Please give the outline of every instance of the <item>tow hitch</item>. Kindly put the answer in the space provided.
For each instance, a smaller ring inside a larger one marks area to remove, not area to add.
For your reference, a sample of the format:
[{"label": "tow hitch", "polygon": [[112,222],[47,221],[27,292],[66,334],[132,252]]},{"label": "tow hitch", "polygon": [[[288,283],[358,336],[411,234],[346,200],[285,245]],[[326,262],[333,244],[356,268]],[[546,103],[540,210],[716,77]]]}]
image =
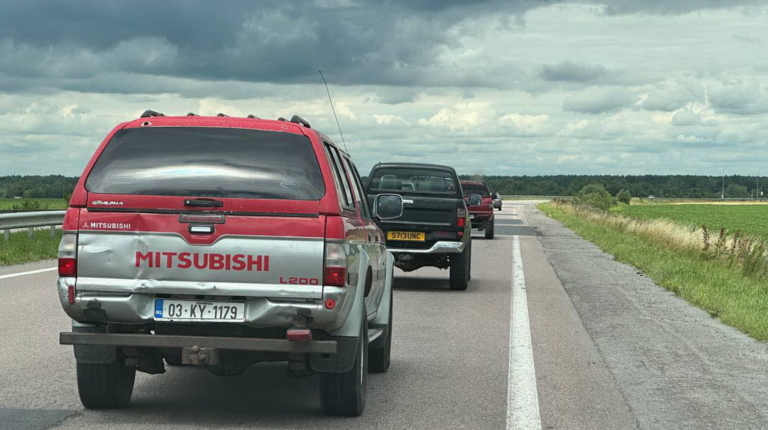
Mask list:
[{"label": "tow hitch", "polygon": [[214,348],[202,347],[194,345],[191,347],[182,347],[181,360],[182,364],[197,365],[214,365],[219,364],[219,357],[218,350]]}]

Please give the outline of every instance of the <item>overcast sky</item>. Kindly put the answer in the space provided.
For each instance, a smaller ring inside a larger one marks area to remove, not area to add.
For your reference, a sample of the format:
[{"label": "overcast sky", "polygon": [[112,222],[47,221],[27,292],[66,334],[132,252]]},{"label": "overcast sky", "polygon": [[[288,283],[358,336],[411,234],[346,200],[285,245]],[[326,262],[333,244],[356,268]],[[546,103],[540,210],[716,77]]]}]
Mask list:
[{"label": "overcast sky", "polygon": [[465,1],[455,0],[317,0],[310,2],[262,1],[119,1],[0,0],[0,174],[79,174],[101,139],[116,123],[136,118],[145,108],[182,116],[188,112],[271,118],[298,114],[341,144],[318,69],[326,75],[349,151],[364,173],[376,162],[398,160],[452,164],[460,173],[524,175],[559,174],[721,174],[768,175],[768,1],[732,0],[625,0],[564,3],[552,0]]}]

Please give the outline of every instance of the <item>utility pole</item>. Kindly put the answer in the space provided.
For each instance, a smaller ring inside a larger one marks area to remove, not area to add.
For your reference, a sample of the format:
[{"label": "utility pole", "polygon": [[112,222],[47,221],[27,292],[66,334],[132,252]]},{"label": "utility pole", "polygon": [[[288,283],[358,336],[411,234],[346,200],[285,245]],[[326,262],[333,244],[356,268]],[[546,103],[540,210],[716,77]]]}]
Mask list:
[{"label": "utility pole", "polygon": [[756,192],[755,194],[757,199],[759,199],[759,176],[760,170],[763,168],[759,168],[757,171],[756,178]]}]

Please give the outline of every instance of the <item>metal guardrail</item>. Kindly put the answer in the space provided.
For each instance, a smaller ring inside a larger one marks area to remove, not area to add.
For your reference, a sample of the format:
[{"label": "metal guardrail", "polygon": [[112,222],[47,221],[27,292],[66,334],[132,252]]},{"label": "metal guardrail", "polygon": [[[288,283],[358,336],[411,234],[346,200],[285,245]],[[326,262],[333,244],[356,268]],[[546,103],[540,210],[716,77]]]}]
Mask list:
[{"label": "metal guardrail", "polygon": [[62,224],[66,211],[40,211],[36,212],[29,212],[6,214],[0,214],[0,230],[4,231],[3,235],[6,242],[9,238],[11,229],[28,228],[30,238],[34,233],[34,229],[38,227],[50,226],[50,232],[51,236],[55,236],[56,227]]}]

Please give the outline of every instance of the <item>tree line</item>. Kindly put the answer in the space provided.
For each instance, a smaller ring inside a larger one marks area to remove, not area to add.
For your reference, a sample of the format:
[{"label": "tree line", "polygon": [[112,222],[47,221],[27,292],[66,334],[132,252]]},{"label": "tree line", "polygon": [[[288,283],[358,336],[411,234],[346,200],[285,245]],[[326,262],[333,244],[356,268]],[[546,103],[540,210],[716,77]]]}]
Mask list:
[{"label": "tree line", "polygon": [[[492,191],[505,195],[564,196],[575,196],[585,186],[596,183],[601,184],[615,197],[621,190],[627,190],[632,197],[687,198],[750,198],[759,196],[758,187],[761,193],[768,185],[766,178],[753,176],[728,176],[666,175],[557,175],[535,176],[488,176],[480,177],[468,175],[461,175],[461,179],[484,180]],[[768,197],[768,189],[766,189],[765,197]]]},{"label": "tree line", "polygon": [[67,198],[73,191],[79,177],[68,177],[60,175],[34,176],[26,176],[14,175],[12,176],[0,176],[0,197],[7,198]]},{"label": "tree line", "polygon": [[[595,183],[602,184],[614,197],[622,190],[626,190],[633,197],[688,198],[721,198],[721,193],[726,198],[757,198],[768,185],[766,178],[753,176],[727,176],[723,177],[687,175],[551,175],[533,176],[461,175],[462,179],[486,181],[491,191],[506,195],[565,196],[574,196],[585,186]],[[37,176],[0,176],[0,197],[9,198],[19,197],[26,198],[65,198],[71,195],[78,178],[59,175]]]}]

